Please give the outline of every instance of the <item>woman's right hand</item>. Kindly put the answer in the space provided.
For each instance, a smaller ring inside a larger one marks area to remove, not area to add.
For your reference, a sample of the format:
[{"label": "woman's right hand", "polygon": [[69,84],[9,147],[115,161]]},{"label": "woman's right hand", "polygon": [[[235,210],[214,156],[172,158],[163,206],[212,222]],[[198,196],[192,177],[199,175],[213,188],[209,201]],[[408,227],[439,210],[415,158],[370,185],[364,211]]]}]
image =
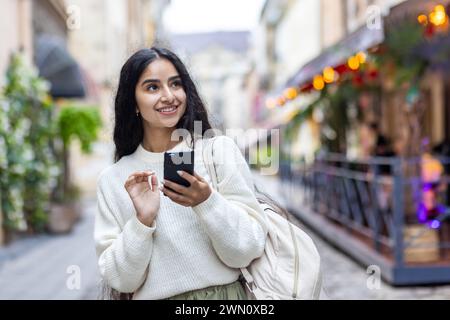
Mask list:
[{"label": "woman's right hand", "polygon": [[160,192],[158,188],[158,180],[153,171],[146,171],[144,172],[136,172],[130,175],[124,185],[132,201],[137,213],[137,218],[144,224],[150,227],[158,213],[160,205]]}]

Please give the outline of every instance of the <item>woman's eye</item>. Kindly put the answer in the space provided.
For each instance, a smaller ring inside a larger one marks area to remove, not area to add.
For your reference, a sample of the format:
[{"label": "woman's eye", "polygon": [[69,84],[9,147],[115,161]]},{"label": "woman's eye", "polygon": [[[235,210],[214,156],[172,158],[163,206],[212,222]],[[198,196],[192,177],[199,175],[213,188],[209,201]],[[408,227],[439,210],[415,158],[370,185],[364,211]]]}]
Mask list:
[{"label": "woman's eye", "polygon": [[177,87],[176,88],[181,86],[181,81],[174,81],[172,84],[173,87]]},{"label": "woman's eye", "polygon": [[148,91],[153,91],[157,90],[158,87],[155,85],[149,85],[147,88]]}]

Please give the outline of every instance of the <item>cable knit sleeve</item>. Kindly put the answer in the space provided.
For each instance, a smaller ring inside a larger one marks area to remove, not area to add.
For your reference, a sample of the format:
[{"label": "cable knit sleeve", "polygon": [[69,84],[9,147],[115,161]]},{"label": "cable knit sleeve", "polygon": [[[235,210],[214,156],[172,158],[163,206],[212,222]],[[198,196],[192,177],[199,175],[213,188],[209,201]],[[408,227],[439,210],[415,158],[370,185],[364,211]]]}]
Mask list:
[{"label": "cable knit sleeve", "polygon": [[218,191],[214,190],[208,199],[192,208],[198,215],[204,227],[212,242],[214,248],[220,259],[228,266],[234,268],[246,267],[255,259],[262,255],[265,244],[267,232],[266,217],[255,196],[251,173],[246,162],[237,146],[232,139],[225,137],[218,137],[214,143],[214,160],[218,181]]},{"label": "cable knit sleeve", "polygon": [[108,185],[107,179],[103,176],[98,179],[97,190],[98,209],[96,214],[94,235],[98,260],[98,264],[102,278],[113,288],[124,293],[136,291],[145,281],[152,252],[153,242],[153,234],[156,226],[148,227],[140,222],[134,213],[128,221],[121,223],[119,218],[117,201]]}]

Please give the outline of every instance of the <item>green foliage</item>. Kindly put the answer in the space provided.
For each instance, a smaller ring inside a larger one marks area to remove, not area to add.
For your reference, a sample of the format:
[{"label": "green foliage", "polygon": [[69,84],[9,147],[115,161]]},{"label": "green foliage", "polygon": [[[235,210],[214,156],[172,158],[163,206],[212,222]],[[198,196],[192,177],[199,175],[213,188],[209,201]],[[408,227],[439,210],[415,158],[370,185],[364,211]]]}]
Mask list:
[{"label": "green foliage", "polygon": [[423,32],[424,32],[423,28],[416,20],[405,17],[392,24],[387,26],[384,43],[388,50],[384,56],[386,59],[391,59],[398,64],[406,64],[417,57],[416,50],[418,46],[424,39]]},{"label": "green foliage", "polygon": [[[51,202],[76,198],[79,194],[79,190],[65,181],[68,161],[67,151],[73,138],[79,139],[83,152],[90,152],[92,142],[97,139],[97,133],[101,123],[97,108],[92,107],[68,106],[63,108],[57,116],[53,101],[49,95],[49,84],[43,79],[38,77],[37,71],[26,63],[22,54],[13,55],[7,71],[5,87],[0,91],[0,202],[4,227],[11,231],[19,231],[38,232],[43,231],[46,225]],[[64,187],[63,197],[58,198],[57,194]]]},{"label": "green foliage", "polygon": [[98,135],[98,131],[101,126],[101,118],[97,107],[93,106],[78,106],[70,105],[62,108],[57,119],[58,129],[61,137],[67,149],[70,144],[72,139],[77,138],[80,142],[82,151],[86,153],[91,152],[91,148],[92,142],[96,140]]},{"label": "green foliage", "polygon": [[341,103],[335,105],[327,109],[325,113],[325,121],[328,125],[328,129],[335,133],[335,136],[331,137],[323,132],[321,136],[323,145],[326,145],[328,150],[332,152],[343,152],[345,149],[347,141],[346,132],[349,124],[349,120],[347,116],[346,108],[347,108],[346,102],[340,101]]},{"label": "green foliage", "polygon": [[56,178],[59,173],[58,166],[51,148],[52,140],[55,133],[54,128],[50,125],[54,110],[52,101],[48,94],[49,87],[47,82],[37,76],[37,72],[26,64],[23,55],[14,55],[8,68],[6,78],[6,84],[1,93],[0,102],[0,182],[1,206],[5,228],[17,230],[41,231],[46,222],[49,205],[51,198],[51,190],[56,186]]},{"label": "green foliage", "polygon": [[419,46],[424,43],[424,28],[414,19],[406,17],[387,26],[385,34],[385,40],[381,48],[381,52],[373,56],[375,62],[385,77],[393,79],[396,87],[401,87],[403,84],[415,81],[422,75],[429,63],[418,53]]},{"label": "green foliage", "polygon": [[58,203],[70,202],[78,198],[80,193],[76,186],[71,184],[69,159],[70,145],[75,139],[79,140],[81,147],[82,153],[90,153],[92,148],[92,144],[97,138],[99,130],[101,126],[101,120],[100,115],[96,106],[84,106],[68,104],[62,107],[56,119],[56,129],[62,145],[55,148],[59,163],[61,163],[61,170],[63,174],[58,178],[58,186],[53,195],[53,200]]}]

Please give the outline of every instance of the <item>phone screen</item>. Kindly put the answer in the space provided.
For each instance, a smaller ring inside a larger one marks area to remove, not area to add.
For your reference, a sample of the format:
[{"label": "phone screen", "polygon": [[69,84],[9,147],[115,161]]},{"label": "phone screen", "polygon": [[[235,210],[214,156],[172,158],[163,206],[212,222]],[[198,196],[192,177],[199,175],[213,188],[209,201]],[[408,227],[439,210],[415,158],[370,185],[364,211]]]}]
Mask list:
[{"label": "phone screen", "polygon": [[194,151],[185,151],[183,152],[166,152],[164,155],[164,179],[171,181],[184,186],[189,187],[190,183],[179,175],[176,171],[183,171],[187,172],[192,175],[194,171]]}]

